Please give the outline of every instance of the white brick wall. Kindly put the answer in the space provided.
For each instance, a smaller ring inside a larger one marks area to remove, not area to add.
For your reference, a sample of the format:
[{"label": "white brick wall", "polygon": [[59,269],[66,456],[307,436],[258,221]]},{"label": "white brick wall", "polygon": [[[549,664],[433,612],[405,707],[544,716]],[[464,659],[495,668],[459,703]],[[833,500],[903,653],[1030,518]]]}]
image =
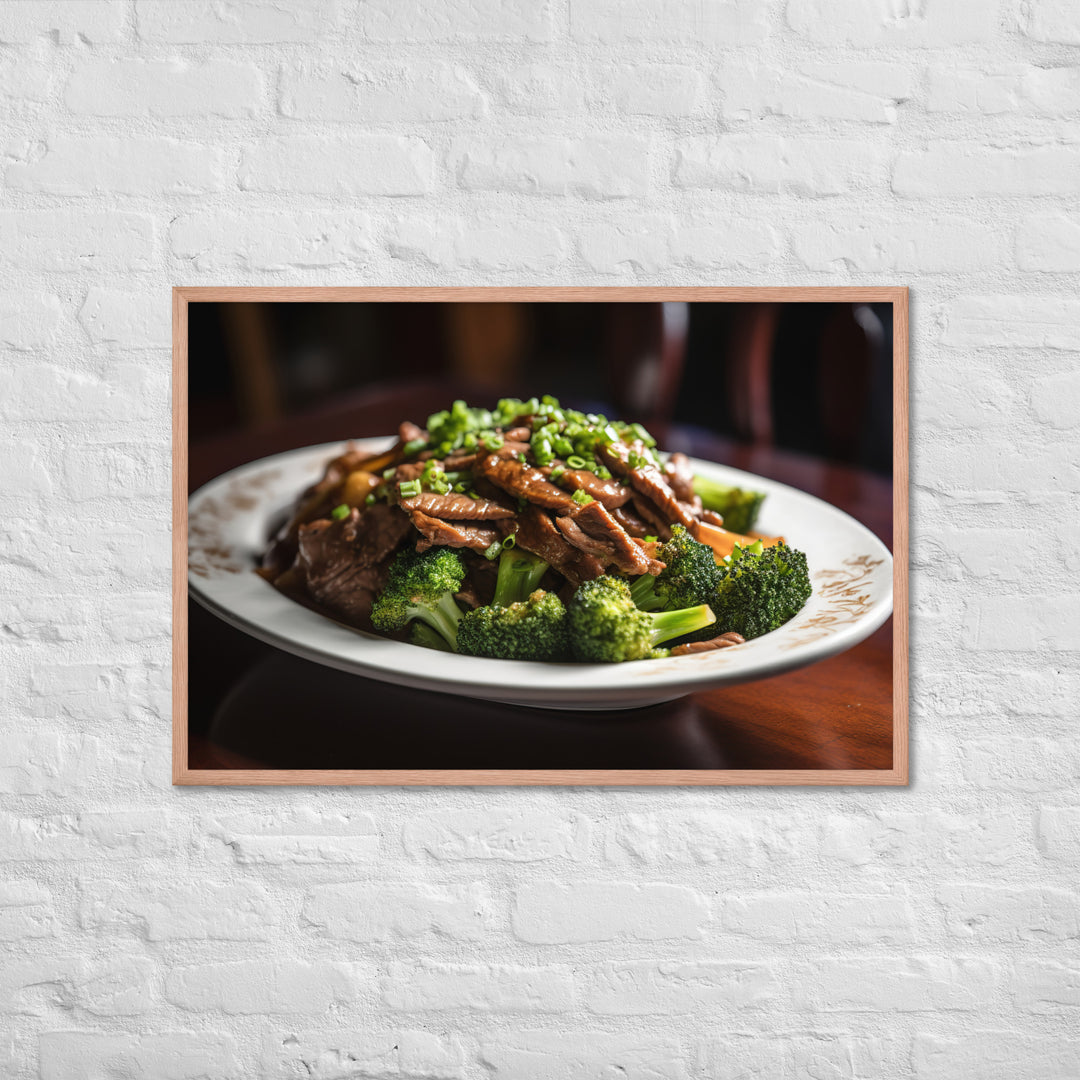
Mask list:
[{"label": "white brick wall", "polygon": [[[22,0],[0,4],[0,429],[0,1074],[13,1080],[607,1079],[1067,1080],[1080,1075],[1080,753],[1078,433],[1080,419],[1080,6],[1068,0],[427,0]],[[173,790],[169,784],[169,291],[174,283],[903,284],[912,285],[913,785],[907,790]]]}]

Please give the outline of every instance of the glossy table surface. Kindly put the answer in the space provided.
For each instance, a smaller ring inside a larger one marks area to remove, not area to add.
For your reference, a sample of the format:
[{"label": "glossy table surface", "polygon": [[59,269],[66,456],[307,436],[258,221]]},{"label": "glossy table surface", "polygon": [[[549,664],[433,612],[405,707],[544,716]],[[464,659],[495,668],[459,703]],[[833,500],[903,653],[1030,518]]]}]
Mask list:
[{"label": "glossy table surface", "polygon": [[[766,680],[697,693],[675,702],[621,713],[578,713],[514,707],[410,690],[345,674],[293,657],[237,632],[189,601],[189,768],[426,769],[887,769],[892,767],[892,620],[852,650],[808,668]],[[858,519],[892,548],[892,484],[870,473],[777,450],[747,448],[698,430],[673,428],[661,435],[661,445],[785,482],[831,502]],[[297,446],[394,430],[394,425],[340,412],[290,419],[260,431],[190,445],[190,490],[235,465]]]}]

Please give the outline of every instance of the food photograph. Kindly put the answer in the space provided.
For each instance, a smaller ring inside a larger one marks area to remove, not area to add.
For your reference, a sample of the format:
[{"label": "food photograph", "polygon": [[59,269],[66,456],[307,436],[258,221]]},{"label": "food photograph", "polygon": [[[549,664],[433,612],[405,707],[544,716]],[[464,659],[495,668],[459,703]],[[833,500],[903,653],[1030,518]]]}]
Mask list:
[{"label": "food photograph", "polygon": [[182,686],[174,742],[174,779],[181,783],[716,783],[906,783],[906,574],[906,516],[906,290],[567,290],[177,289],[175,295],[177,498],[180,515],[176,675]]}]

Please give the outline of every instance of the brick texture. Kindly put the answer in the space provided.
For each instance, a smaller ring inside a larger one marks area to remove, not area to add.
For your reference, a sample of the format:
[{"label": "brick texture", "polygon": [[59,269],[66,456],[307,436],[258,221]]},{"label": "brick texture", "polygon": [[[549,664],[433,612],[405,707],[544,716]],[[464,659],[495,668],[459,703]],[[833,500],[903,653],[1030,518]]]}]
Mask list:
[{"label": "brick texture", "polygon": [[[12,0],[0,4],[0,433],[0,1074],[7,1080],[564,1080],[797,1080],[1073,1080],[1080,1072],[1080,797],[1080,585],[1080,458],[1080,6],[1069,0]],[[170,785],[170,286],[177,284],[904,284],[912,287],[912,785],[908,790],[174,789]]]}]

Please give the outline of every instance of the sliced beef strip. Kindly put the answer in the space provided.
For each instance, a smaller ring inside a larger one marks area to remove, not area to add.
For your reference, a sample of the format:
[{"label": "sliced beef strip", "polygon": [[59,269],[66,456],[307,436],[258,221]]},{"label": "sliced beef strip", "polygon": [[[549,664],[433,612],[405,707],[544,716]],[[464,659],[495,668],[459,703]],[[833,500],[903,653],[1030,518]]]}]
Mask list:
[{"label": "sliced beef strip", "polygon": [[690,529],[696,520],[694,508],[679,500],[658,468],[651,465],[634,468],[629,467],[628,458],[633,448],[640,454],[645,450],[641,443],[635,443],[632,447],[620,441],[601,448],[601,454],[614,472],[625,477],[634,488],[653,502],[661,511],[665,518],[665,524],[678,523]]},{"label": "sliced beef strip", "polygon": [[474,607],[490,604],[494,596],[498,571],[498,561],[486,559],[482,554],[464,548],[460,553],[467,572],[461,595],[457,594],[459,599],[463,599]]},{"label": "sliced beef strip", "polygon": [[671,649],[671,656],[680,656],[725,649],[745,643],[745,638],[737,632],[728,632],[709,640],[693,642],[676,646]]},{"label": "sliced beef strip", "polygon": [[525,498],[531,503],[548,508],[569,511],[578,506],[569,494],[546,479],[540,469],[509,459],[501,458],[495,454],[490,454],[477,461],[477,473],[504,491],[518,498]]},{"label": "sliced beef strip", "polygon": [[399,500],[401,507],[410,514],[417,511],[445,520],[490,520],[513,517],[516,513],[515,509],[503,503],[487,499],[474,500],[466,494],[454,493],[443,495],[432,492],[424,492],[417,496]]},{"label": "sliced beef strip", "polygon": [[477,470],[473,475],[472,490],[485,499],[497,502],[507,499],[507,493],[492,482]]},{"label": "sliced beef strip", "polygon": [[555,519],[556,526],[569,543],[581,551],[594,556],[606,565],[612,561],[612,546],[603,540],[591,537],[582,530],[570,517],[562,516]]},{"label": "sliced beef strip", "polygon": [[648,573],[657,574],[664,568],[664,564],[648,558],[599,501],[593,501],[577,509],[571,518],[561,517],[556,520],[556,525],[571,543],[582,550],[600,557],[604,562],[614,564],[620,571],[638,575]]},{"label": "sliced beef strip", "polygon": [[425,466],[423,462],[417,461],[412,462],[408,462],[398,465],[391,479],[390,486],[392,492],[396,492],[398,483],[406,482],[418,479],[422,476]]},{"label": "sliced beef strip", "polygon": [[399,425],[399,440],[403,444],[421,439],[426,441],[428,437],[427,431],[421,428],[413,422],[406,420]]},{"label": "sliced beef strip", "polygon": [[611,564],[625,573],[637,575],[646,574],[658,575],[664,568],[665,564],[648,556],[632,539],[626,549],[612,537],[598,537],[587,534],[574,518],[558,517],[555,524],[570,543],[582,551],[596,557],[605,565]]},{"label": "sliced beef strip", "polygon": [[446,471],[462,471],[471,469],[479,455],[475,452],[454,451],[442,461]]},{"label": "sliced beef strip", "polygon": [[401,440],[387,451],[374,453],[356,448],[352,443],[347,444],[345,451],[326,464],[323,477],[304,491],[295,505],[289,518],[276,533],[263,559],[264,574],[272,579],[292,565],[298,552],[299,528],[324,517],[340,502],[341,486],[350,472],[360,469],[377,473],[387,468],[400,458]]},{"label": "sliced beef strip", "polygon": [[[398,509],[386,503],[375,503],[360,515],[357,526],[358,538],[356,548],[357,558],[365,565],[375,565],[398,548],[409,532],[410,524],[408,517]],[[357,514],[357,510],[353,509],[346,521],[352,520],[352,515]]]},{"label": "sliced beef strip", "polygon": [[530,443],[532,432],[531,427],[527,426],[517,426],[508,430],[503,433],[503,437],[507,442]]},{"label": "sliced beef strip", "polygon": [[566,540],[549,517],[537,506],[530,504],[518,517],[519,526],[516,533],[516,546],[539,556],[576,586],[587,580],[599,577],[603,574],[603,564],[593,555],[577,549]]},{"label": "sliced beef strip", "polygon": [[623,506],[611,510],[612,517],[617,521],[630,536],[640,538],[655,534],[655,530],[648,525],[630,506]]},{"label": "sliced beef strip", "polygon": [[475,609],[483,605],[475,586],[473,582],[466,578],[463,582],[460,590],[454,594],[454,598],[460,603],[471,609]]},{"label": "sliced beef strip", "polygon": [[481,459],[487,456],[493,455],[500,459],[518,459],[520,454],[528,454],[532,448],[528,442],[520,442],[506,440],[497,450],[492,451],[482,446],[477,456]]},{"label": "sliced beef strip", "polygon": [[468,548],[482,553],[500,538],[500,532],[494,524],[470,522],[447,522],[415,510],[411,516],[412,521],[416,528],[422,535],[416,545],[416,551],[423,551],[432,546],[445,546],[457,548]]},{"label": "sliced beef strip", "polygon": [[664,469],[664,475],[672,491],[679,500],[693,504],[695,497],[693,486],[693,473],[689,460],[685,454],[677,452],[671,455]]},{"label": "sliced beef strip", "polygon": [[[581,489],[610,510],[620,507],[629,501],[633,493],[629,486],[612,480],[603,480],[594,473],[588,470],[567,469],[564,464],[564,470],[555,483],[571,492]],[[554,465],[540,470],[545,477],[550,477]]]},{"label": "sliced beef strip", "polygon": [[700,517],[703,522],[719,527],[724,527],[724,519],[718,512],[705,509],[700,512]]},{"label": "sliced beef strip", "polygon": [[646,498],[640,494],[635,494],[632,501],[634,509],[649,526],[649,535],[656,535],[661,540],[668,540],[671,536],[671,530],[665,519],[665,515]]},{"label": "sliced beef strip", "polygon": [[346,518],[339,521],[323,519],[301,527],[295,568],[309,594],[315,601],[352,622],[365,623],[375,592],[382,585],[391,555],[410,528],[408,518],[399,511],[384,504],[376,504],[362,515],[355,507]]}]

